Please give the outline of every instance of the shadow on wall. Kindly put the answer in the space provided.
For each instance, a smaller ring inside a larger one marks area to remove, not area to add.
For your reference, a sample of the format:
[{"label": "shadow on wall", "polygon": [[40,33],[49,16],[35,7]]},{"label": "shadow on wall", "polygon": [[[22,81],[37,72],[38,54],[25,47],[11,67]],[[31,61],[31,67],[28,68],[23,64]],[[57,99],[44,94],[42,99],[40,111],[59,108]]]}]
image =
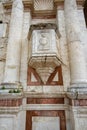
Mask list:
[{"label": "shadow on wall", "polygon": [[83,7],[84,14],[86,25],[87,28],[87,0],[85,0],[84,5],[83,4],[84,8]]}]

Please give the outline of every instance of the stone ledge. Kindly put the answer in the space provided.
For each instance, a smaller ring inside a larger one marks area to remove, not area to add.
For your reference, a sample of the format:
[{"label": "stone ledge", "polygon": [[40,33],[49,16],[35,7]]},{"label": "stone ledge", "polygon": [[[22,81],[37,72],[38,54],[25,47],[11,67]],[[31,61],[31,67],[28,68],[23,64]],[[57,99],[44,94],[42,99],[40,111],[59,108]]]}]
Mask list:
[{"label": "stone ledge", "polygon": [[21,107],[17,106],[19,107],[0,107],[0,117],[2,113],[3,114],[5,115],[6,114],[14,114],[19,112],[20,110],[21,112]]},{"label": "stone ledge", "polygon": [[23,106],[23,110],[46,110],[50,111],[51,110],[68,110],[69,106],[64,104],[38,104],[40,105],[36,104],[28,104],[25,106]]},{"label": "stone ledge", "polygon": [[25,91],[24,93],[24,97],[28,98],[26,97],[31,98],[60,98],[58,97],[62,98],[60,97],[66,97],[66,93],[65,92],[53,93],[39,93],[29,92]]},{"label": "stone ledge", "polygon": [[68,98],[73,99],[87,99],[87,91],[85,92],[78,92],[80,93],[76,92],[67,92],[67,94],[66,94]]},{"label": "stone ledge", "polygon": [[0,95],[0,100],[3,99],[18,99],[23,98],[23,93],[3,93],[1,94]]}]

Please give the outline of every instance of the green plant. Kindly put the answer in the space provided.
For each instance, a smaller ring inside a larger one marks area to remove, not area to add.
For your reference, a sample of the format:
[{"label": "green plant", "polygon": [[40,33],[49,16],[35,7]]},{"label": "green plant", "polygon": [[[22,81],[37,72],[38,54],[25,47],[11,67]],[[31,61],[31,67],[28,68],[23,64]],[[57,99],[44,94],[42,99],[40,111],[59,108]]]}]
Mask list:
[{"label": "green plant", "polygon": [[9,90],[9,93],[13,93],[13,90]]},{"label": "green plant", "polygon": [[1,88],[2,90],[6,89],[5,86],[2,86]]},{"label": "green plant", "polygon": [[14,90],[9,90],[9,93],[20,93],[22,91],[19,89],[12,89]]},{"label": "green plant", "polygon": [[16,92],[19,93],[22,91],[19,89],[18,88]]}]

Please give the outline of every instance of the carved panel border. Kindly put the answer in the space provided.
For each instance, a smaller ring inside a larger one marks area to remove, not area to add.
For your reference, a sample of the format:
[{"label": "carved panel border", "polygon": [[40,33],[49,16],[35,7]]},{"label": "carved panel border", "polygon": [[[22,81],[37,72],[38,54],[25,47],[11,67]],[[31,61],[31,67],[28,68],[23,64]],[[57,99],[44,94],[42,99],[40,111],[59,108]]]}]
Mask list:
[{"label": "carved panel border", "polygon": [[64,98],[27,98],[27,104],[64,104]]},{"label": "carved panel border", "polygon": [[26,114],[26,130],[32,130],[32,117],[35,116],[39,116],[52,117],[59,117],[60,119],[60,130],[66,130],[66,125],[65,112],[64,110],[55,111],[53,110],[36,110],[32,111],[27,111]]}]

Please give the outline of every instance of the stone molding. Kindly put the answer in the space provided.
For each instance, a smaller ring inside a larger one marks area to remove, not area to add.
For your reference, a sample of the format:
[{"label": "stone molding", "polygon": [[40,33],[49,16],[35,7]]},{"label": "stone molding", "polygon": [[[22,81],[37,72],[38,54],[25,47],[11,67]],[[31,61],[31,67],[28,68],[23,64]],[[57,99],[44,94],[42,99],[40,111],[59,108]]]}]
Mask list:
[{"label": "stone molding", "polygon": [[35,116],[45,116],[52,117],[50,116],[55,117],[59,117],[60,119],[60,129],[62,130],[66,130],[66,124],[65,115],[65,111],[61,110],[57,111],[53,110],[49,111],[50,110],[44,110],[40,111],[39,110],[35,111],[27,111],[26,114],[27,115],[26,120],[27,118],[26,123],[26,130],[30,130],[29,129],[31,130],[32,128],[32,122],[31,124],[32,120],[32,117]]},{"label": "stone molding", "polygon": [[53,93],[34,93],[24,92],[24,97],[29,98],[65,98],[66,97],[66,93],[65,92]]},{"label": "stone molding", "polygon": [[[55,18],[56,16],[56,12],[57,6],[59,9],[63,9],[64,5],[64,0],[54,0],[53,5],[53,9],[48,10],[50,9],[42,10],[39,11],[34,9],[34,1],[30,0],[23,0],[24,7],[25,11],[27,11],[31,10],[31,13],[33,18],[38,18],[36,17],[41,18],[47,18],[47,19],[51,18]],[[12,8],[12,1],[14,0],[8,1],[10,0],[1,1],[3,2],[4,9],[5,8],[7,10]],[[77,4],[78,6],[82,6],[84,1],[85,0],[77,0]]]},{"label": "stone molding", "polygon": [[74,87],[70,86],[67,91],[67,97],[71,99],[87,99],[87,86],[86,88],[87,85],[85,84],[84,83],[81,87],[81,85],[77,87],[77,86]]}]

